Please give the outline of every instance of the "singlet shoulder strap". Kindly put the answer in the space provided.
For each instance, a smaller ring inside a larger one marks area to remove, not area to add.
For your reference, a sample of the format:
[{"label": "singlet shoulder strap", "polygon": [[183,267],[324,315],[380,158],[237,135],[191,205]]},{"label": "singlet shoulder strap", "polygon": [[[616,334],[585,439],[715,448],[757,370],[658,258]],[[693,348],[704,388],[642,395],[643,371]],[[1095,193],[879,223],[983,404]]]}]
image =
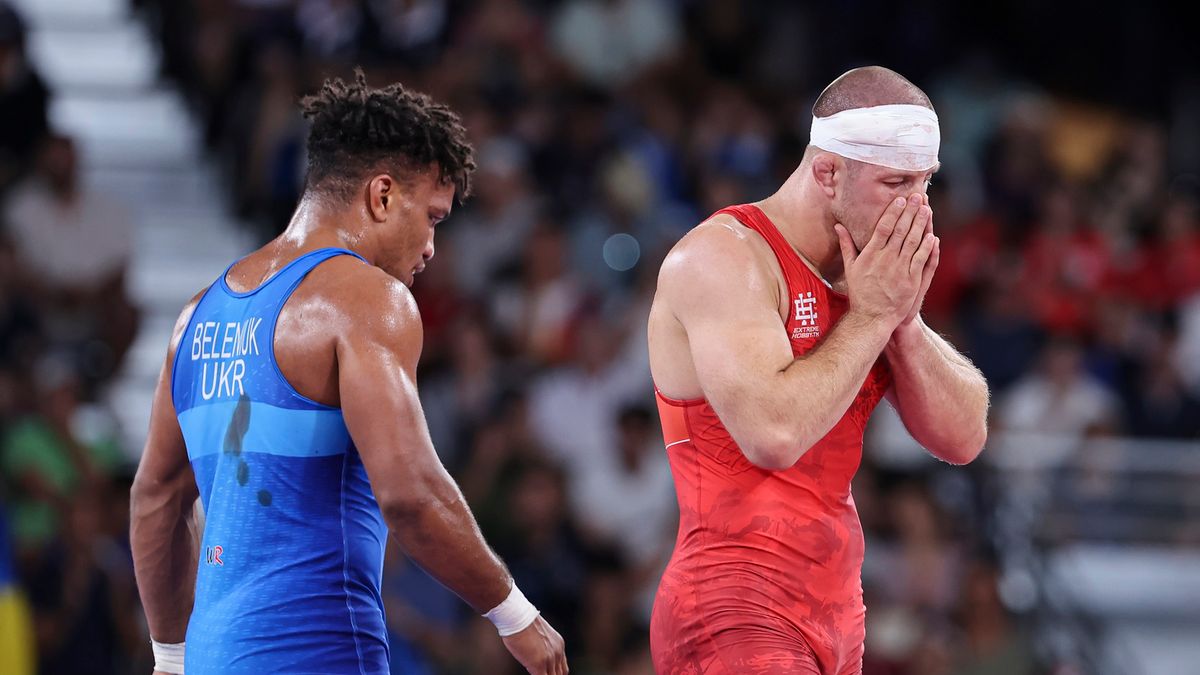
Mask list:
[{"label": "singlet shoulder strap", "polygon": [[718,214],[726,214],[732,216],[744,225],[760,234],[771,248],[784,274],[789,289],[797,287],[807,267],[771,220],[758,207],[751,204],[743,204],[726,207],[716,212]]},{"label": "singlet shoulder strap", "polygon": [[294,259],[254,289],[244,292],[237,292],[228,287],[227,276],[232,264],[222,274],[218,282],[222,290],[228,295],[239,298],[248,297],[264,293],[279,294],[286,298],[300,281],[317,266],[331,258],[343,255],[349,255],[366,262],[362,256],[350,250],[330,247],[311,251]]}]

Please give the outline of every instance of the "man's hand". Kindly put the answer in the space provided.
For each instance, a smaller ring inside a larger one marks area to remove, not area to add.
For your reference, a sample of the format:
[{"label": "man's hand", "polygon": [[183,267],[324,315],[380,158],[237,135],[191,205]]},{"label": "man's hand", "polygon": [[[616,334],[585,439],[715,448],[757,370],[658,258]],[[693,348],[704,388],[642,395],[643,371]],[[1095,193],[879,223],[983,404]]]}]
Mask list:
[{"label": "man's hand", "polygon": [[921,195],[915,193],[907,200],[898,198],[891,203],[881,217],[870,239],[861,252],[857,252],[850,234],[841,224],[834,225],[842,252],[850,302],[850,311],[863,313],[876,320],[886,322],[893,329],[908,318],[924,293],[922,284],[925,270],[936,244],[936,238],[926,230],[932,213]]},{"label": "man's hand", "polygon": [[540,615],[531,625],[519,632],[502,639],[507,649],[527,670],[532,675],[566,675],[568,671],[563,639]]},{"label": "man's hand", "polygon": [[[919,315],[927,292],[929,288],[940,259],[940,239],[935,234],[933,250],[926,263],[922,275],[920,289],[908,314],[899,324],[899,328],[911,325]],[[925,228],[925,233],[933,233],[933,219],[931,208]],[[926,195],[923,200],[928,209],[928,196]]]}]

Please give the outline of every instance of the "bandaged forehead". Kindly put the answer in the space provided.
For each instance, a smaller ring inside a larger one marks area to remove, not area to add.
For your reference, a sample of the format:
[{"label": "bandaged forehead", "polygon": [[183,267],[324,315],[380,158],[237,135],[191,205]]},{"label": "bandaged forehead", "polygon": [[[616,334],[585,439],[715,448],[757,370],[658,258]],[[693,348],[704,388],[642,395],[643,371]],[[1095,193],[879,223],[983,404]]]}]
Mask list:
[{"label": "bandaged forehead", "polygon": [[929,171],[937,165],[940,140],[939,120],[933,110],[922,106],[903,104],[893,104],[850,109],[825,117],[813,117],[810,138],[811,145],[847,158],[904,171]]}]

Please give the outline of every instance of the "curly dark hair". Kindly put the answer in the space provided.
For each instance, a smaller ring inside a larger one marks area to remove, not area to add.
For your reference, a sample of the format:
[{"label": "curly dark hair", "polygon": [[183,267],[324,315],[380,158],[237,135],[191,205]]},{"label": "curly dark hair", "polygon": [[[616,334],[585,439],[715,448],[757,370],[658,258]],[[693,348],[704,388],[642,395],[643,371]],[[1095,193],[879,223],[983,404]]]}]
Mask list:
[{"label": "curly dark hair", "polygon": [[471,194],[471,174],[476,168],[473,149],[458,116],[445,105],[434,101],[427,95],[407,89],[398,82],[379,88],[369,87],[362,69],[356,69],[352,83],[336,78],[325,81],[319,92],[301,99],[302,114],[312,122],[307,142],[308,157],[306,188],[346,197],[369,172],[379,170],[407,173],[420,172],[431,164],[437,163],[441,180],[453,182],[459,202]]}]

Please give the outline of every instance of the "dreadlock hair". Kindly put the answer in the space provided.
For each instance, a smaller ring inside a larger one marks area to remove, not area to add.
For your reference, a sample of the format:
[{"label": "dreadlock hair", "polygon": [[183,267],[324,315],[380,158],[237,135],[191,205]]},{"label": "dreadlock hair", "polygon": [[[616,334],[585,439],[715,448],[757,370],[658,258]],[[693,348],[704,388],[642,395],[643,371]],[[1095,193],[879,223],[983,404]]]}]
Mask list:
[{"label": "dreadlock hair", "polygon": [[379,170],[393,172],[398,180],[436,163],[440,180],[453,182],[459,202],[471,194],[471,173],[476,169],[473,151],[459,117],[445,105],[434,101],[427,95],[409,90],[397,82],[381,88],[368,87],[362,68],[356,68],[354,80],[348,83],[339,78],[326,80],[318,93],[301,99],[302,114],[312,123],[307,142],[308,160],[306,189],[345,198],[349,196],[368,173]]}]

